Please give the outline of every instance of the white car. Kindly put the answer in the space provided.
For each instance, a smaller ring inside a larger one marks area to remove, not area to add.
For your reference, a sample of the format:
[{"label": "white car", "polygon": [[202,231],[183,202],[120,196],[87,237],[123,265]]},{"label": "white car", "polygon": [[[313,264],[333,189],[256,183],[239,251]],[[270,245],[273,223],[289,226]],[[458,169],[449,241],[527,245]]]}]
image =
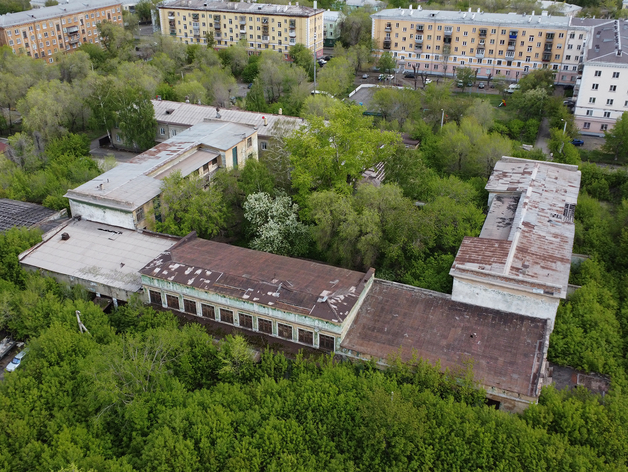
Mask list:
[{"label": "white car", "polygon": [[426,79],[425,81],[425,85],[427,85],[433,82],[432,81],[431,79]]},{"label": "white car", "polygon": [[8,372],[12,372],[16,370],[19,366],[23,357],[24,357],[27,352],[28,349],[24,349],[16,355],[13,359],[7,366],[5,369]]}]

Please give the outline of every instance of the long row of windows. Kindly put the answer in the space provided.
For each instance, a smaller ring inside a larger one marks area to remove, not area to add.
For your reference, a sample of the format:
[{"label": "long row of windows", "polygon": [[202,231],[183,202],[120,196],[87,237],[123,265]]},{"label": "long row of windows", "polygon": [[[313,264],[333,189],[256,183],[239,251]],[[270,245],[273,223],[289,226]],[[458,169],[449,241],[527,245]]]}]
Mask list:
[{"label": "long row of windows", "polygon": [[[313,331],[294,327],[288,324],[240,312],[237,312],[237,323],[232,309],[223,308],[190,299],[184,298],[182,310],[178,295],[166,294],[166,307],[204,318],[213,320],[251,330],[292,341],[311,346],[315,346],[315,336]],[[334,352],[335,340],[333,336],[318,334],[318,348]],[[161,292],[154,290],[149,290],[150,302],[163,307],[163,300]],[[275,322],[276,330],[272,329]],[[294,335],[296,332],[296,341]]]}]

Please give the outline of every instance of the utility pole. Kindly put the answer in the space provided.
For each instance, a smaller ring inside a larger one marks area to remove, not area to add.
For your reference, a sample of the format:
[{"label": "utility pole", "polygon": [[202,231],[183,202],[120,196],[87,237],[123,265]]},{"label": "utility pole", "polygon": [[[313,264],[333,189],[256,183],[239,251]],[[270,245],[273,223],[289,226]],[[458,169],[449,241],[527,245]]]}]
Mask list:
[{"label": "utility pole", "polygon": [[314,75],[313,73],[314,81],[314,94],[316,94],[316,71],[317,67],[316,58],[316,53],[314,50],[313,55],[313,59]]}]

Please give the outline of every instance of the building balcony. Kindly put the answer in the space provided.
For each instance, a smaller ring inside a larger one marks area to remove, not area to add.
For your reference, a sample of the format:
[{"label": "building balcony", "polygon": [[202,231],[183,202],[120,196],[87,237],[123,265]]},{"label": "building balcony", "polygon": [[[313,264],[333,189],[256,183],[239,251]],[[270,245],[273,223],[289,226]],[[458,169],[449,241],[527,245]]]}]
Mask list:
[{"label": "building balcony", "polygon": [[445,30],[444,33],[445,36],[450,36],[452,35],[452,31],[450,30]]},{"label": "building balcony", "polygon": [[479,37],[481,38],[485,38],[487,35],[487,30],[480,30],[479,33]]},{"label": "building balcony", "polygon": [[386,49],[390,49],[391,47],[391,40],[384,40],[383,44],[383,48]]},{"label": "building balcony", "polygon": [[484,58],[485,52],[484,54],[484,50],[478,50],[475,55],[476,58]]},{"label": "building balcony", "polygon": [[176,30],[173,30],[171,29],[169,34],[172,36],[176,36]]},{"label": "building balcony", "polygon": [[550,62],[551,58],[551,56],[549,55],[543,55],[542,60],[542,62]]},{"label": "building balcony", "polygon": [[508,51],[513,51],[515,50],[515,46],[514,45],[510,46],[510,44],[507,48]]},{"label": "building balcony", "polygon": [[221,27],[220,23],[214,23],[214,29],[216,30],[220,30],[221,28]]},{"label": "building balcony", "polygon": [[514,52],[507,52],[505,57],[508,59],[513,59],[514,57]]},{"label": "building balcony", "polygon": [[269,36],[262,36],[262,42],[264,43],[268,43],[269,41]]},{"label": "building balcony", "polygon": [[517,39],[518,33],[518,31],[512,30],[509,33],[509,39]]},{"label": "building balcony", "polygon": [[485,40],[479,40],[479,46],[484,46],[485,44]]},{"label": "building balcony", "polygon": [[175,19],[175,15],[173,13],[169,13],[167,18],[170,20],[174,20]]},{"label": "building balcony", "polygon": [[296,36],[296,31],[292,30],[290,30],[289,33],[289,37],[291,38],[295,38]]},{"label": "building balcony", "polygon": [[242,18],[239,20],[239,24],[241,25],[245,25],[246,23],[246,19]]},{"label": "building balcony", "polygon": [[222,39],[222,36],[221,32],[215,32],[214,35],[215,39]]},{"label": "building balcony", "polygon": [[422,51],[422,44],[416,44],[415,46],[415,50],[418,51]]},{"label": "building balcony", "polygon": [[77,36],[73,36],[75,37],[70,37],[68,43],[72,45],[80,42],[80,38]]},{"label": "building balcony", "polygon": [[392,31],[391,27],[385,27],[385,32],[390,32]]},{"label": "building balcony", "polygon": [[421,43],[423,43],[423,39],[422,37],[418,38],[420,37],[415,37],[415,43],[423,44]]},{"label": "building balcony", "polygon": [[241,28],[239,31],[240,34],[242,35],[246,35],[246,30],[245,28]]}]

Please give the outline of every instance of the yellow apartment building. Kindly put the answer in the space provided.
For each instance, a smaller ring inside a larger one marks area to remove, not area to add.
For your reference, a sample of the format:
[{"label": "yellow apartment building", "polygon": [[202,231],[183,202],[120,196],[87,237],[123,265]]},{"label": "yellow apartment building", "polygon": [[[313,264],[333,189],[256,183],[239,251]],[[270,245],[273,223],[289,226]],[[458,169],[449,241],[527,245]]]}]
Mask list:
[{"label": "yellow apartment building", "polygon": [[41,59],[49,63],[53,63],[55,54],[62,52],[70,53],[78,48],[81,44],[90,43],[99,43],[97,25],[103,21],[109,21],[113,23],[122,25],[121,2],[113,0],[82,0],[81,2],[63,3],[53,6],[15,13],[11,13],[0,16],[0,46],[9,46],[15,54],[25,54],[35,59]]},{"label": "yellow apartment building", "polygon": [[556,82],[562,84],[575,84],[585,52],[584,47],[590,28],[580,24],[579,20],[567,16],[555,17],[544,12],[537,16],[534,11],[529,14],[502,14],[466,11],[445,11],[413,9],[411,4],[409,9],[393,9],[383,10],[372,15],[372,35],[378,56],[388,51],[396,58],[399,69],[424,72],[429,74],[454,77],[458,66],[474,68],[478,78],[501,76],[516,82],[524,75],[536,69],[549,68],[556,72]]},{"label": "yellow apartment building", "polygon": [[172,36],[187,44],[206,44],[208,35],[212,32],[216,48],[225,48],[245,39],[250,53],[271,50],[283,53],[287,60],[289,47],[298,43],[305,45],[319,57],[323,55],[324,26],[323,9],[317,9],[315,0],[314,8],[302,6],[298,3],[285,5],[239,2],[209,2],[201,0],[175,0],[159,6],[160,21],[162,34]]}]

